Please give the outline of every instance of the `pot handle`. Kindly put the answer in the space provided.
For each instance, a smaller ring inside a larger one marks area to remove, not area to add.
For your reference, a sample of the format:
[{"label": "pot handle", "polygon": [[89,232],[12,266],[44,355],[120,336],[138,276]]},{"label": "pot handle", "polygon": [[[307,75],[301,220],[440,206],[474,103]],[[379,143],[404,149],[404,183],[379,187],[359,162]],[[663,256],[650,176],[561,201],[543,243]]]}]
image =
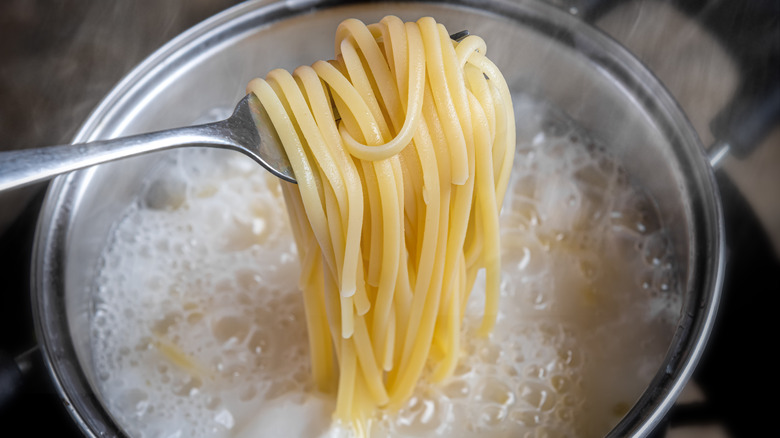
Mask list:
[{"label": "pot handle", "polygon": [[0,350],[0,412],[5,406],[12,401],[15,396],[19,393],[23,386],[27,375],[32,367],[32,356],[37,350],[37,346],[18,356],[13,357],[5,352]]},{"label": "pot handle", "polygon": [[711,165],[716,168],[722,164],[723,158],[728,155],[741,159],[749,155],[765,138],[780,119],[780,80],[776,80],[773,84],[760,91],[748,96],[738,96],[710,122],[710,129],[717,140],[709,149],[708,153]]},{"label": "pot handle", "polygon": [[[780,77],[775,70],[777,61],[770,61],[769,66],[742,66],[754,73],[753,77],[743,79],[742,87],[729,104],[724,107],[710,123],[710,130],[716,141],[706,150],[711,167],[718,169],[723,163],[723,159],[730,155],[738,159],[745,158],[759,146],[770,132],[780,121]],[[563,3],[569,5],[568,11],[579,16],[588,23],[595,25],[596,21],[625,0],[564,0]],[[755,0],[752,5],[753,12],[771,17],[778,17],[777,1],[765,0]],[[718,33],[718,25],[713,23],[706,24],[713,32]],[[716,15],[711,6],[708,15]],[[743,62],[755,61],[747,57]],[[764,83],[754,84],[757,79]],[[720,10],[721,15],[727,13]]]}]

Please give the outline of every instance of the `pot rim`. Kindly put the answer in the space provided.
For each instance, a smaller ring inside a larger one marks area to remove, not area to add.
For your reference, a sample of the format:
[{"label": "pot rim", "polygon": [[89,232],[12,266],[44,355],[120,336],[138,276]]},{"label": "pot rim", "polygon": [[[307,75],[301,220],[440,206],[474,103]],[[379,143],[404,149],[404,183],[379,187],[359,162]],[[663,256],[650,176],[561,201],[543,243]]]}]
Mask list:
[{"label": "pot rim", "polygon": [[[640,84],[650,104],[659,106],[654,110],[665,114],[672,125],[663,127],[677,134],[693,156],[698,171],[705,171],[704,193],[695,193],[702,214],[693,225],[696,236],[691,245],[703,248],[689,270],[703,277],[687,283],[700,286],[686,292],[686,302],[669,351],[655,377],[627,414],[609,433],[608,437],[647,436],[660,424],[690,378],[704,351],[715,321],[725,274],[725,231],[721,201],[713,171],[698,136],[679,105],[652,72],[619,43],[598,29],[549,4],[531,0],[511,3],[503,0],[492,0],[487,10],[519,23],[553,26],[549,31],[565,29],[567,42],[574,48],[585,52],[591,60],[595,53],[609,55],[598,59]],[[81,429],[90,436],[124,436],[95,394],[62,376],[71,375],[82,382],[88,382],[77,361],[62,361],[63,356],[76,358],[68,332],[52,335],[68,325],[65,315],[53,320],[47,308],[52,305],[63,307],[64,275],[60,260],[64,260],[66,233],[62,230],[67,224],[75,195],[70,188],[89,176],[91,169],[56,177],[48,188],[37,223],[32,254],[31,287],[34,325],[47,369],[68,412]],[[192,27],[170,41],[150,55],[131,71],[105,96],[79,129],[72,142],[85,142],[106,134],[103,121],[111,119],[112,113],[121,109],[123,101],[136,94],[156,78],[155,72],[183,62],[198,40],[207,40],[229,27],[262,15],[274,21],[317,10],[366,2],[327,0],[292,0],[275,2],[255,0],[233,6]],[[400,3],[432,3],[479,10],[487,8],[483,0],[427,1],[400,0]],[[100,421],[83,416],[86,409],[101,415]]]}]

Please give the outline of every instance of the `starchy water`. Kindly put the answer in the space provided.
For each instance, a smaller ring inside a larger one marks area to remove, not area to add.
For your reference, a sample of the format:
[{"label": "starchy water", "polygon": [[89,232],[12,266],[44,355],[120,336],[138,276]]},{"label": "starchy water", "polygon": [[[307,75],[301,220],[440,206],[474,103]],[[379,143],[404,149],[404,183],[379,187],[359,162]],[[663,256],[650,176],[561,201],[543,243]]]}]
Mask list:
[{"label": "starchy water", "polygon": [[[602,147],[563,114],[527,98],[517,97],[518,143],[513,174],[501,215],[502,269],[501,306],[495,330],[488,338],[477,337],[483,295],[480,278],[467,307],[461,356],[454,376],[438,385],[422,379],[412,399],[398,412],[381,411],[371,423],[371,437],[602,437],[627,412],[654,376],[670,342],[681,305],[673,250],[652,200]],[[151,175],[142,193],[117,224],[105,248],[95,288],[91,330],[93,359],[103,400],[122,427],[133,437],[347,437],[350,433],[331,424],[335,396],[315,392],[310,374],[304,308],[298,285],[297,256],[278,182],[246,157],[226,151],[184,150],[173,153]]]}]

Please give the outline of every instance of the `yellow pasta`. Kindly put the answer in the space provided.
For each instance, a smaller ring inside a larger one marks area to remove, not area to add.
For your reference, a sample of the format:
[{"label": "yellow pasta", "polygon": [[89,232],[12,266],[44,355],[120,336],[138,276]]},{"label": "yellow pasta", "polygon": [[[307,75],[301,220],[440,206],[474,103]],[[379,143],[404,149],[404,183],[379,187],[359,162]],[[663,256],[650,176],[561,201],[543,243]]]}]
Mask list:
[{"label": "yellow pasta", "polygon": [[398,408],[410,397],[427,364],[431,369],[431,378],[438,381],[450,376],[457,362],[465,304],[479,270],[486,270],[486,302],[480,334],[488,334],[494,325],[498,306],[500,271],[499,213],[514,155],[514,115],[508,87],[496,66],[486,56],[486,42],[474,35],[457,42],[451,40],[445,27],[430,17],[406,23],[391,15],[370,26],[351,18],[337,26],[334,60],[316,62],[293,71],[277,70],[250,82],[247,90],[259,96],[281,138],[299,184],[281,183],[302,265],[301,282],[309,334],[312,374],[318,389],[337,392],[336,418],[359,433],[366,430],[366,421],[378,407]]}]

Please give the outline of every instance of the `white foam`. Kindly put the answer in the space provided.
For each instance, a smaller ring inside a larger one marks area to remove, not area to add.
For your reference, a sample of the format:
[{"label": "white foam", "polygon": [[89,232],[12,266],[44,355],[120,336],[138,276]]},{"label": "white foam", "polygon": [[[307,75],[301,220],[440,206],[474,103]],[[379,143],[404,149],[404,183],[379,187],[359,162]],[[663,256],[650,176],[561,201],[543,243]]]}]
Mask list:
[{"label": "white foam", "polygon": [[[397,413],[380,412],[372,427],[372,437],[440,436],[479,437],[546,433],[550,436],[599,436],[608,431],[637,399],[654,374],[668,345],[680,305],[671,250],[649,198],[631,184],[621,168],[560,114],[544,111],[527,100],[518,99],[519,142],[514,172],[502,214],[503,271],[501,308],[495,330],[487,340],[473,335],[480,320],[483,293],[479,280],[468,306],[462,356],[454,377],[437,386],[422,380],[413,398]],[[230,151],[178,150],[166,170],[150,177],[147,187],[117,225],[104,251],[100,276],[96,281],[92,327],[93,354],[103,397],[120,424],[134,437],[348,436],[350,432],[330,427],[333,399],[314,393],[309,371],[305,319],[298,283],[297,257],[278,184],[249,159]]]}]

